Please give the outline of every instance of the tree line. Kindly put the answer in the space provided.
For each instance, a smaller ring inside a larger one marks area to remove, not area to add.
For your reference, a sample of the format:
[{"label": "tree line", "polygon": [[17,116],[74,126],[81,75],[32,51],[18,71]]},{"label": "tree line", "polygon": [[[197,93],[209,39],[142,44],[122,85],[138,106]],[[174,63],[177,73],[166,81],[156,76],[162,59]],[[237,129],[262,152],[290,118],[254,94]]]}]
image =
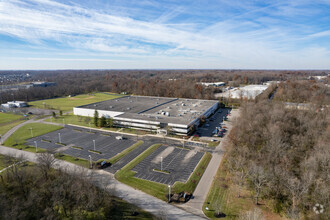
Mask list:
[{"label": "tree line", "polygon": [[[328,208],[330,204],[330,178],[329,174],[330,166],[330,156],[329,145],[330,141],[329,122],[329,108],[320,109],[315,105],[310,105],[309,109],[300,110],[296,108],[287,108],[285,104],[281,102],[264,100],[260,99],[254,102],[244,101],[241,106],[239,118],[235,121],[234,126],[229,136],[228,154],[226,166],[233,176],[233,180],[240,188],[247,187],[253,192],[256,204],[260,204],[260,199],[273,201],[273,210],[294,219],[308,219],[314,216],[313,207],[318,203]],[[329,219],[329,210],[325,208],[325,213],[320,215],[320,219]],[[299,89],[295,89],[298,94]]]},{"label": "tree line", "polygon": [[[98,92],[111,92],[120,93],[124,92],[130,94],[156,96],[207,99],[214,99],[214,92],[221,92],[220,88],[205,87],[197,83],[200,82],[213,82],[222,81],[230,85],[251,84],[260,84],[267,81],[274,80],[272,81],[300,78],[305,78],[311,75],[327,74],[329,72],[319,71],[284,71],[262,70],[60,70],[58,71],[28,71],[31,75],[31,81],[41,81],[56,82],[57,86],[45,87],[37,87],[15,91],[7,91],[1,92],[0,102],[4,103],[13,99],[17,100],[28,101],[52,98],[85,93]],[[11,71],[10,73],[16,74],[19,72]],[[0,74],[8,74],[8,72],[0,72]]]}]

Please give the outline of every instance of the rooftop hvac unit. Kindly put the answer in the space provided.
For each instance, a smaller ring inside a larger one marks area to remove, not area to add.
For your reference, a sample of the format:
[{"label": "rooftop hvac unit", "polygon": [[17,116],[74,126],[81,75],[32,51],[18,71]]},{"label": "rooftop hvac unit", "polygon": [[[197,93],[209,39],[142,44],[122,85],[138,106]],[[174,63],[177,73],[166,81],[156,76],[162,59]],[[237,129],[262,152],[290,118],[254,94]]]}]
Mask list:
[{"label": "rooftop hvac unit", "polygon": [[160,113],[163,115],[165,115],[165,112]]},{"label": "rooftop hvac unit", "polygon": [[170,116],[170,112],[166,112],[166,116]]},{"label": "rooftop hvac unit", "polygon": [[94,104],[95,107],[98,105]]},{"label": "rooftop hvac unit", "polygon": [[128,107],[127,110],[130,110],[132,108]]},{"label": "rooftop hvac unit", "polygon": [[184,102],[183,104],[182,102],[182,106],[185,106]]},{"label": "rooftop hvac unit", "polygon": [[112,107],[114,106],[109,106],[110,109],[114,108]]},{"label": "rooftop hvac unit", "polygon": [[130,104],[131,103],[134,101],[130,100]]}]

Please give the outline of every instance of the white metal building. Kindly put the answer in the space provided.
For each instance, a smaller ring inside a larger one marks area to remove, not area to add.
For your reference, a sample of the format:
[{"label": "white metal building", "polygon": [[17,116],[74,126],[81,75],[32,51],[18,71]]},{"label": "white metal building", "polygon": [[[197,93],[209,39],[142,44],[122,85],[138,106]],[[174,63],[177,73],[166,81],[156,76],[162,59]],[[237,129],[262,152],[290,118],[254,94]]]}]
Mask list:
[{"label": "white metal building", "polygon": [[207,117],[215,111],[218,107],[218,101],[190,99],[167,98],[159,97],[133,96],[126,96],[118,98],[73,108],[74,115],[93,117],[96,109],[100,117],[105,116],[106,118],[111,117],[113,120],[115,125],[121,127],[125,127],[137,129],[150,130],[156,131],[163,130],[170,131],[174,133],[184,135],[188,134],[193,126],[197,126],[199,124],[201,115]]}]

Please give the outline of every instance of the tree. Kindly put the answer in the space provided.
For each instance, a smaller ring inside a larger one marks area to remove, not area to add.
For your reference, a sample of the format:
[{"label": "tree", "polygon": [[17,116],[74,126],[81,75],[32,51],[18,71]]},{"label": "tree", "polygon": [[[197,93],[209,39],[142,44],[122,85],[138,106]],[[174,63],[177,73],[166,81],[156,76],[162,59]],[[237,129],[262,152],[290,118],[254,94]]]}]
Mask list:
[{"label": "tree", "polygon": [[94,124],[97,128],[98,127],[98,123],[99,119],[98,120],[99,116],[98,112],[99,111],[95,110],[94,115]]},{"label": "tree", "polygon": [[259,205],[259,201],[260,195],[262,188],[266,185],[267,181],[266,177],[267,177],[265,172],[263,168],[254,164],[253,164],[250,169],[250,179],[254,187],[256,195],[255,194],[256,201],[256,205]]},{"label": "tree", "polygon": [[99,125],[101,127],[105,127],[106,125],[106,120],[105,116],[103,116],[100,118]]},{"label": "tree", "polygon": [[60,116],[64,115],[63,114],[62,110],[59,111]]},{"label": "tree", "polygon": [[56,118],[56,114],[53,110],[52,115],[53,116],[51,117]]},{"label": "tree", "polygon": [[37,161],[39,165],[40,166],[38,166],[43,174],[45,179],[47,180],[48,178],[48,174],[53,165],[55,164],[56,160],[54,156],[54,155],[49,152],[43,152],[45,153],[41,153],[37,154]]},{"label": "tree", "polygon": [[110,117],[109,116],[106,120],[106,126],[109,127],[113,127],[113,119]]}]

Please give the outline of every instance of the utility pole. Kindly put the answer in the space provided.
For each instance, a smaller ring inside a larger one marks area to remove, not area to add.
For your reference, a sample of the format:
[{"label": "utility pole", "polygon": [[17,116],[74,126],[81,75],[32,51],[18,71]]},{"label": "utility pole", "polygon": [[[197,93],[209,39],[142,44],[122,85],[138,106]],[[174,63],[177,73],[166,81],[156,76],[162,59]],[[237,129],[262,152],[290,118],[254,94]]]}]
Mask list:
[{"label": "utility pole", "polygon": [[59,139],[59,143],[61,143],[61,135],[62,134],[58,133]]}]

